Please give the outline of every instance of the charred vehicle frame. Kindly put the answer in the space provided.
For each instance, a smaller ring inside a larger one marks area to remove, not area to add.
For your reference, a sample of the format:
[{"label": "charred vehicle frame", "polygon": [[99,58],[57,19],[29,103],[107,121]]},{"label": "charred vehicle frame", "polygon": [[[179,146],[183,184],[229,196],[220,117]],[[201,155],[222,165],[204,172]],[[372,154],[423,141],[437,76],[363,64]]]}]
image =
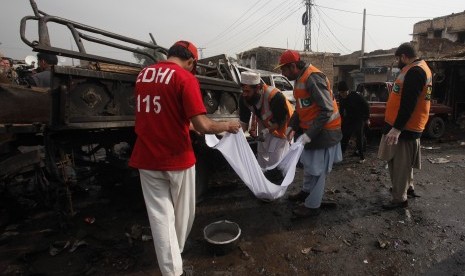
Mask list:
[{"label": "charred vehicle frame", "polygon": [[[73,185],[73,169],[80,164],[96,163],[95,154],[100,151],[105,151],[106,162],[114,156],[115,146],[123,142],[131,146],[135,139],[134,127],[134,100],[133,91],[137,75],[143,66],[139,64],[92,54],[87,52],[83,42],[86,41],[145,56],[153,62],[163,59],[168,50],[156,44],[151,33],[152,43],[137,40],[62,18],[46,14],[38,8],[34,0],[30,0],[34,15],[25,17],[21,20],[20,31],[21,40],[35,51],[88,61],[90,66],[86,68],[53,66],[51,88],[47,89],[10,84],[0,84],[0,166],[1,170],[0,179],[4,186],[17,174],[29,169],[44,170],[46,174],[65,186],[69,194],[69,187]],[[198,62],[197,76],[208,115],[213,120],[238,120],[238,103],[241,90],[238,84],[239,74],[225,56],[221,55]],[[203,137],[194,135],[193,145],[197,158],[197,189],[198,197],[205,192],[211,170],[217,162],[209,162],[214,152],[206,146]],[[64,26],[69,30],[78,48],[76,51],[53,46],[50,40],[48,22]],[[27,23],[36,20],[38,27],[38,41],[30,41],[26,35]],[[34,151],[38,158],[30,158],[30,153],[18,151],[18,147],[23,145],[40,147]],[[143,51],[140,47],[150,49],[153,54]],[[124,166],[127,160],[119,160]]]}]

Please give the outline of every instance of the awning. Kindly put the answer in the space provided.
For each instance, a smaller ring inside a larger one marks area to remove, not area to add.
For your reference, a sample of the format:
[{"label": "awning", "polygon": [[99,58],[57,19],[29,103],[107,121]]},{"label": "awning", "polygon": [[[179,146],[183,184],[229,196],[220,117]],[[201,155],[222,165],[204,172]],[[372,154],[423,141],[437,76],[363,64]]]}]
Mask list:
[{"label": "awning", "polygon": [[373,74],[383,74],[387,72],[388,71],[388,67],[384,66],[380,66],[376,67],[362,67],[361,70],[362,73]]}]

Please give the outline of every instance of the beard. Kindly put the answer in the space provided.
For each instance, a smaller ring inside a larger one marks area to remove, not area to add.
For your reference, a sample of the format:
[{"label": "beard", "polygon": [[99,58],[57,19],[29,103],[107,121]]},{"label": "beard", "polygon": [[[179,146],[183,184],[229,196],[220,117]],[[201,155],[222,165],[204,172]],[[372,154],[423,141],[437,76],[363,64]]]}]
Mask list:
[{"label": "beard", "polygon": [[249,105],[254,105],[259,101],[260,97],[261,96],[257,93],[255,93],[255,94],[249,97],[244,97],[245,102]]},{"label": "beard", "polygon": [[398,65],[396,66],[400,69],[402,69],[407,65],[401,61],[398,61]]},{"label": "beard", "polygon": [[300,75],[297,73],[290,73],[285,76],[288,80],[293,81],[297,80],[297,77]]}]

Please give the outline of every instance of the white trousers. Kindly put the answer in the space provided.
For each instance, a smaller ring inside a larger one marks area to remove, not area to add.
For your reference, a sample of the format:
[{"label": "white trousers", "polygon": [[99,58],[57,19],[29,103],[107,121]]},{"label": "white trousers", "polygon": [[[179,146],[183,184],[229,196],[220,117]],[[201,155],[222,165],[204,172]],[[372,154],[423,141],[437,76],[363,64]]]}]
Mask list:
[{"label": "white trousers", "polygon": [[309,193],[305,201],[305,207],[310,208],[319,208],[321,204],[324,193],[326,176],[331,172],[334,163],[342,161],[342,153],[340,143],[329,148],[306,150],[302,153],[300,161],[301,161],[304,167],[304,177],[302,190]]},{"label": "white trousers", "polygon": [[279,162],[289,150],[290,145],[287,139],[280,138],[269,134],[265,136],[265,141],[261,142],[258,142],[257,149],[257,161],[261,168],[266,168],[271,166]]},{"label": "white trousers", "polygon": [[186,240],[191,230],[194,219],[195,211],[195,165],[190,168],[179,171],[161,171],[139,170],[142,189],[152,233],[154,245],[160,270],[163,275],[177,276],[183,274],[183,267],[181,255]]}]

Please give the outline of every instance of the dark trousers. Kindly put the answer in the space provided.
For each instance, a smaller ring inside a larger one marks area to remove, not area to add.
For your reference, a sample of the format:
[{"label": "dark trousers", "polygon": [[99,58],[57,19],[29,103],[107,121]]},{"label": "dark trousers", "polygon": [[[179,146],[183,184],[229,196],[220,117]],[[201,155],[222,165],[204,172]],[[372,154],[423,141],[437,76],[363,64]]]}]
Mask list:
[{"label": "dark trousers", "polygon": [[359,153],[361,159],[364,159],[365,143],[365,122],[362,120],[343,120],[342,125],[342,131],[343,137],[341,141],[341,147],[343,154],[347,147],[349,141],[354,133],[356,137],[356,146]]}]

